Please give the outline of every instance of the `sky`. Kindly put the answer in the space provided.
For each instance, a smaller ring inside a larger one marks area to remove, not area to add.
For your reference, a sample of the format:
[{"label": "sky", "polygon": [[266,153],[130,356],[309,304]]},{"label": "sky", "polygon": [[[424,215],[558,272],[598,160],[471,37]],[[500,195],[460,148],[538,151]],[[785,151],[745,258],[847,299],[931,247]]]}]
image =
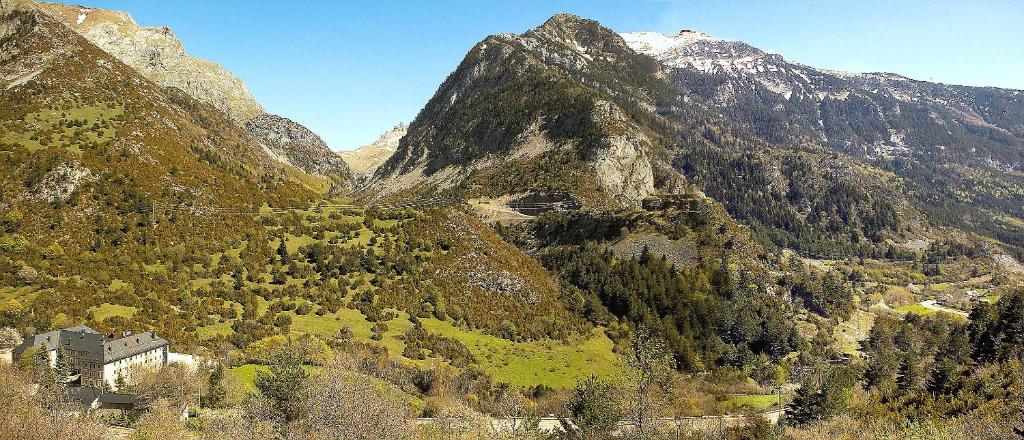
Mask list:
[{"label": "sky", "polygon": [[447,76],[456,68],[468,50],[487,35],[509,32],[521,33],[538,25],[559,11],[597,20],[617,32],[656,31],[673,34],[682,29],[696,29],[716,37],[743,41],[810,66],[857,72],[895,72],[912,78],[947,83],[1024,89],[1024,0],[883,0],[774,1],[630,0],[361,0],[249,1],[233,0],[75,0],[91,7],[128,11],[143,26],[170,26],[193,56],[218,63],[246,82],[251,92],[267,110],[302,123],[320,135],[335,150],[350,150],[371,142],[399,122],[410,122]]}]

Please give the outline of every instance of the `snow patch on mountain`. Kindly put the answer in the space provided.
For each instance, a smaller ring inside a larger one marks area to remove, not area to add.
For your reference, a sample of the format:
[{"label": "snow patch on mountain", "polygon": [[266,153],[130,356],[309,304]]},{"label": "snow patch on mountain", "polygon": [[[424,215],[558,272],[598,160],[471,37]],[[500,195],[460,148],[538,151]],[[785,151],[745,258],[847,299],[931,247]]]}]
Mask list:
[{"label": "snow patch on mountain", "polygon": [[721,41],[702,32],[691,30],[683,30],[678,34],[672,36],[656,32],[642,32],[626,33],[620,34],[630,47],[637,51],[648,55],[665,53],[672,49],[682,47],[688,46],[696,42],[706,40]]},{"label": "snow patch on mountain", "polygon": [[91,12],[93,12],[93,10],[88,8],[85,8],[81,9],[76,21],[76,25],[81,25],[86,19]]}]

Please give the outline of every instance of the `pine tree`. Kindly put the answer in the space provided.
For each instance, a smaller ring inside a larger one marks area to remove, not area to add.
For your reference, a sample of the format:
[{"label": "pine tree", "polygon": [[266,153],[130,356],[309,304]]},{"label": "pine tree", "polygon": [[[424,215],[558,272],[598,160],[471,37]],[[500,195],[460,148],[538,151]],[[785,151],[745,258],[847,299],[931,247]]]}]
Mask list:
[{"label": "pine tree", "polygon": [[224,372],[224,366],[218,362],[208,378],[207,389],[206,394],[202,396],[202,406],[210,408],[216,408],[223,404],[226,397],[226,390],[223,384]]},{"label": "pine tree", "polygon": [[33,372],[35,377],[35,382],[41,384],[52,384],[56,382],[56,374],[50,362],[49,354],[45,347],[36,347],[34,358]]},{"label": "pine tree", "polygon": [[258,371],[255,380],[255,384],[262,396],[269,400],[272,409],[283,421],[288,422],[294,421],[300,417],[302,404],[301,399],[301,393],[308,376],[301,364],[301,359],[294,353],[287,352],[278,358],[276,362],[270,366],[270,372]]},{"label": "pine tree", "polygon": [[803,426],[823,418],[824,399],[824,395],[821,390],[809,383],[805,383],[798,388],[793,398],[787,406],[786,411],[787,422],[792,425],[797,426]]},{"label": "pine tree", "polygon": [[903,391],[912,391],[918,388],[923,375],[918,357],[913,352],[907,352],[902,357],[897,376],[897,386]]},{"label": "pine tree", "polygon": [[62,347],[58,347],[56,354],[56,359],[54,369],[54,380],[58,383],[66,383],[72,372],[70,362],[66,350]]},{"label": "pine tree", "polygon": [[280,241],[277,251],[277,255],[279,256],[280,262],[283,265],[287,265],[290,261],[290,257],[287,248],[285,240],[282,238]]}]

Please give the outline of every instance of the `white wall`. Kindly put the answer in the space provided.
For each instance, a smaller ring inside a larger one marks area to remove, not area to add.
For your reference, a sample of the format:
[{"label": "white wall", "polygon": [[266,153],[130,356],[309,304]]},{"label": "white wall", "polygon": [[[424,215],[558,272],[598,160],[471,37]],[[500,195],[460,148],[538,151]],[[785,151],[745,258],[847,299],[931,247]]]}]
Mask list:
[{"label": "white wall", "polygon": [[167,359],[165,353],[165,346],[160,348],[146,352],[127,358],[104,365],[104,379],[114,391],[118,388],[116,385],[118,376],[121,375],[125,383],[131,383],[133,379],[132,376],[133,371],[139,369],[157,369],[167,364]]}]

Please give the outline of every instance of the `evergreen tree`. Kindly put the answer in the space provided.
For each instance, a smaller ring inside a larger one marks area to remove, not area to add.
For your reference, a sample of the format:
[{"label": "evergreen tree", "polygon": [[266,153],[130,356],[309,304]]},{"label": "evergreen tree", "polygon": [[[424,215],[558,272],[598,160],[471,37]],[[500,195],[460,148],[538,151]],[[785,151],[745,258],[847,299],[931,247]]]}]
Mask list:
[{"label": "evergreen tree", "polygon": [[66,351],[63,347],[57,347],[55,365],[53,369],[54,376],[54,380],[58,383],[62,384],[67,382],[72,370],[69,357]]},{"label": "evergreen tree", "polygon": [[224,368],[222,364],[217,363],[208,378],[207,385],[207,390],[206,394],[202,396],[202,406],[210,408],[216,408],[223,404],[227,393],[223,383],[224,373]]},{"label": "evergreen tree", "polygon": [[255,380],[255,385],[263,397],[267,399],[275,417],[285,423],[289,423],[299,418],[301,414],[302,402],[302,391],[308,376],[302,365],[301,360],[297,355],[287,350],[269,368],[270,372],[258,371]]},{"label": "evergreen tree", "polygon": [[896,382],[900,390],[907,392],[916,390],[922,382],[923,372],[922,372],[918,356],[910,350],[902,355]]},{"label": "evergreen tree", "polygon": [[277,250],[277,255],[279,256],[279,260],[282,265],[287,265],[290,261],[290,256],[286,244],[285,240],[282,238],[279,243]]},{"label": "evergreen tree", "polygon": [[571,420],[562,420],[562,428],[574,439],[601,439],[610,438],[613,431],[622,414],[622,410],[616,388],[610,383],[599,381],[594,375],[577,384],[565,405]]}]

